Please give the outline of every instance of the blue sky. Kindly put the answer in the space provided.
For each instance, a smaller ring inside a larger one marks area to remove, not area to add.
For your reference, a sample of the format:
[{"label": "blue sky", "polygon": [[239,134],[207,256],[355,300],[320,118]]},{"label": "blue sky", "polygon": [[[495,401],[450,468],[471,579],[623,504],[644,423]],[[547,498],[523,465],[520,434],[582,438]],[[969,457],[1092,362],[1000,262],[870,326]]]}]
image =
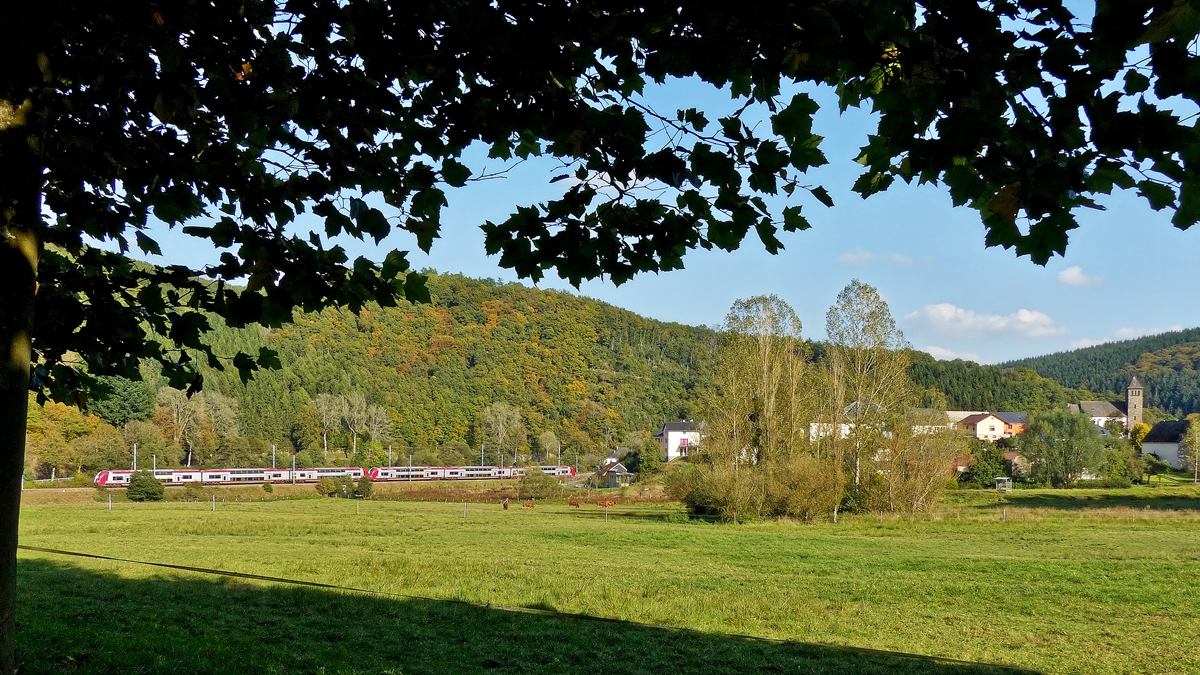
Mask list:
[{"label": "blue sky", "polygon": [[[1100,198],[1108,211],[1082,210],[1066,255],[1041,267],[1007,250],[983,247],[984,230],[976,211],[953,207],[944,187],[894,185],[888,192],[863,200],[849,190],[861,167],[852,161],[874,126],[871,113],[853,108],[840,116],[831,90],[810,91],[821,106],[815,126],[831,165],[810,172],[811,181],[828,187],[836,206],[828,210],[799,190],[796,197],[814,228],[782,237],[787,249],[772,257],[752,233],[737,252],[695,251],[685,256],[685,270],[639,277],[617,288],[604,280],[584,283],[577,292],[658,319],[696,325],[718,325],[735,299],[775,293],[794,307],[809,338],[824,338],[824,314],[840,289],[854,277],[879,289],[912,345],[942,358],[962,358],[991,363],[1200,324],[1200,308],[1195,289],[1200,252],[1200,231],[1181,232],[1170,225],[1168,212],[1156,213],[1130,192]],[[450,190],[442,235],[428,256],[417,249],[413,236],[396,232],[378,246],[344,238],[337,240],[353,254],[379,259],[393,248],[409,249],[412,266],[516,282],[516,276],[485,254],[480,223],[505,219],[512,209],[562,193],[562,184],[547,184],[555,167],[535,160],[515,168],[506,178]],[[728,95],[692,82],[677,82],[648,93],[648,100],[663,112],[694,106],[707,110],[711,121],[730,106]],[[153,260],[199,265],[218,256],[182,233],[157,232],[165,257]],[[562,280],[547,277],[538,286],[576,291]],[[466,158],[477,173],[484,153],[476,152]],[[300,220],[299,228],[322,230],[317,222]]]}]

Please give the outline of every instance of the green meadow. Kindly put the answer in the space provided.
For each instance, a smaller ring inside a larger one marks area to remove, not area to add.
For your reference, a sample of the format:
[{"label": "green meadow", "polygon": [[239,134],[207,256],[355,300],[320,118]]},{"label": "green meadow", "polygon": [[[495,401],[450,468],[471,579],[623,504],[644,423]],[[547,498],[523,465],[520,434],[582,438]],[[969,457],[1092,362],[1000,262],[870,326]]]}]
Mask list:
[{"label": "green meadow", "polygon": [[436,502],[275,498],[263,501],[184,502],[106,504],[80,493],[76,503],[42,503],[30,496],[22,510],[22,545],[310,581],[373,591],[369,594],[310,588],[28,551],[18,555],[19,652],[24,672],[482,673],[875,672],[990,673],[1011,666],[1047,673],[1183,673],[1200,671],[1200,491],[1188,486],[1118,491],[953,492],[940,513],[912,521],[860,514],[835,524],[753,523],[733,526],[687,521],[675,505],[622,505],[605,512],[591,504],[540,503],[532,510],[477,503]]}]

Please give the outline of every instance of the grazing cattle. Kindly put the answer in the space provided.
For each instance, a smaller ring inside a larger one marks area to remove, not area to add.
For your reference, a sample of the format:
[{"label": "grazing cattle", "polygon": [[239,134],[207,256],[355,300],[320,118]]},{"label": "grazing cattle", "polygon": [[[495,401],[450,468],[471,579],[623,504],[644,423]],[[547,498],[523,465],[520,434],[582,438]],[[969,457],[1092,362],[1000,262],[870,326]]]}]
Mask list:
[{"label": "grazing cattle", "polygon": [[580,503],[578,501],[572,500],[570,501],[569,502],[569,506],[577,508],[580,507]]},{"label": "grazing cattle", "polygon": [[611,507],[616,505],[616,502],[612,500],[603,500],[601,501],[597,501],[596,504],[599,507],[606,508]]},{"label": "grazing cattle", "polygon": [[522,508],[534,509],[534,503],[532,502],[523,502],[522,504]]},{"label": "grazing cattle", "polygon": [[502,505],[504,510],[508,510],[509,506],[509,502],[508,498],[504,498],[502,501]]}]

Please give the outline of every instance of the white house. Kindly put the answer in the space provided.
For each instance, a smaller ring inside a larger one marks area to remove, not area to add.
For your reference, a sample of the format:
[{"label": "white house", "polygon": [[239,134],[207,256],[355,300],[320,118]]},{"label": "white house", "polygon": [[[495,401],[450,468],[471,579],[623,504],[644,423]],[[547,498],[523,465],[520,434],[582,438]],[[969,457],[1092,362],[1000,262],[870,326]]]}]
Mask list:
[{"label": "white house", "polygon": [[991,440],[998,440],[1010,435],[1006,430],[1007,424],[1005,420],[992,413],[981,413],[968,416],[957,422],[958,426],[978,439]]},{"label": "white house", "polygon": [[654,436],[664,451],[668,462],[687,455],[700,445],[703,437],[702,429],[703,423],[690,420],[675,422],[667,422]]},{"label": "white house", "polygon": [[1127,426],[1127,416],[1125,412],[1109,401],[1081,401],[1077,404],[1068,404],[1068,411],[1075,413],[1082,412],[1088,416],[1095,425],[1103,428],[1109,421],[1119,421],[1123,426]]},{"label": "white house", "polygon": [[1142,455],[1150,454],[1167,463],[1174,469],[1178,470],[1182,468],[1180,448],[1183,438],[1190,426],[1190,420],[1182,420],[1178,421],[1165,421],[1157,423],[1142,441]]}]

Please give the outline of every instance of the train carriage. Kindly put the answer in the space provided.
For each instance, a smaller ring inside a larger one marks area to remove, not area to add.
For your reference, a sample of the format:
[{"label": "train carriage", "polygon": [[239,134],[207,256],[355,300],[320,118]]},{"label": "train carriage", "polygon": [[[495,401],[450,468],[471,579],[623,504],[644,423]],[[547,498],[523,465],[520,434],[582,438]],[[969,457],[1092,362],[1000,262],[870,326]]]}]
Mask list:
[{"label": "train carriage", "polygon": [[[209,469],[189,468],[153,470],[153,476],[168,486],[179,486],[194,483],[209,485],[226,485],[276,483],[314,483],[323,478],[340,478],[346,475],[358,482],[365,474],[373,481],[407,481],[504,479],[519,478],[525,474],[526,467],[494,466],[424,467],[374,467],[367,469],[356,467],[331,467],[286,469],[264,468],[229,468]],[[126,470],[110,470],[97,473],[93,484],[102,487],[127,487],[134,472]],[[575,468],[568,466],[540,466],[543,473],[558,477],[575,476]]]}]

